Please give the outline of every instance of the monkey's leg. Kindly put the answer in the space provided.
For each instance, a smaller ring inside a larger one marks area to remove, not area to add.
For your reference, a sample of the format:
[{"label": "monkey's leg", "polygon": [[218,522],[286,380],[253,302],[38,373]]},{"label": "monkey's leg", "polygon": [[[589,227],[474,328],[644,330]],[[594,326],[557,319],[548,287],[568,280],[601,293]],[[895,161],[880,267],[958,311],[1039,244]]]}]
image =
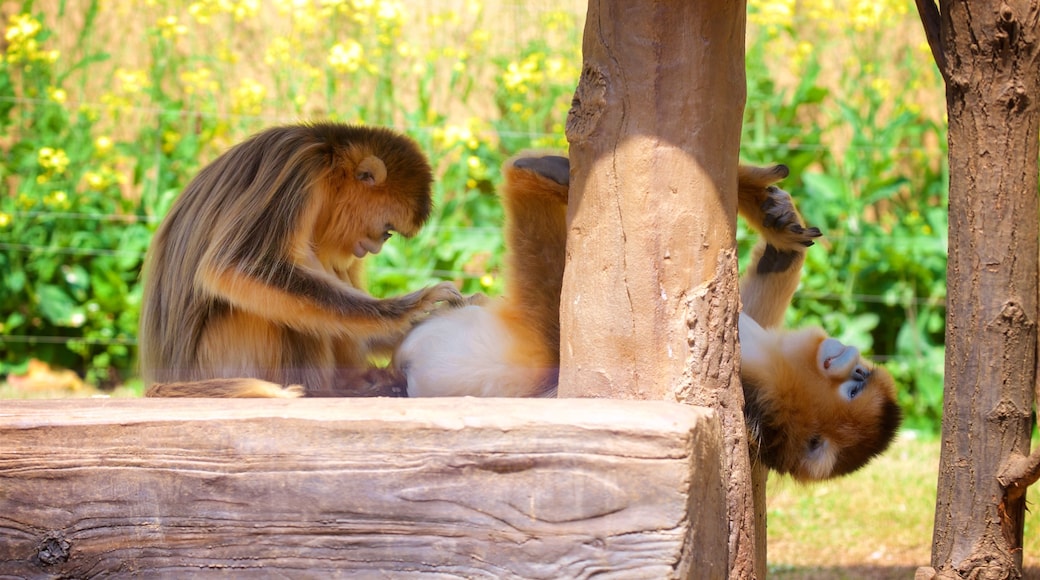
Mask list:
[{"label": "monkey's leg", "polygon": [[763,238],[755,247],[750,264],[741,281],[741,297],[745,313],[765,328],[780,326],[800,279],[806,249],[814,243],[813,239],[822,235],[818,228],[805,226],[795,207],[790,194],[773,185],[788,174],[786,166],[779,165],[767,168],[741,166],[739,172],[738,209],[748,222]]},{"label": "monkey's leg", "polygon": [[510,317],[533,331],[536,340],[540,339],[554,367],[558,366],[559,334],[559,309],[565,261],[566,239],[566,211],[569,189],[569,160],[564,156],[519,156],[504,166],[505,182],[500,193],[506,216],[505,233],[507,270],[505,296],[510,305]]}]

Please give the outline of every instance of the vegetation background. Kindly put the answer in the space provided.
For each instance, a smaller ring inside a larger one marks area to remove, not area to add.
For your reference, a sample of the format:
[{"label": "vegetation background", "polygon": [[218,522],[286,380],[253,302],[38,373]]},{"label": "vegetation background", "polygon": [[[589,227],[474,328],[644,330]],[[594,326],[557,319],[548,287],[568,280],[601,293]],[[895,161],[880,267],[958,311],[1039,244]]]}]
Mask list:
[{"label": "vegetation background", "polygon": [[[369,265],[370,288],[376,295],[402,292],[448,278],[467,291],[498,292],[502,250],[499,206],[494,195],[501,161],[523,148],[566,148],[563,126],[580,67],[585,1],[434,0],[426,2],[367,0],[59,0],[0,2],[4,34],[0,43],[0,377],[8,380],[0,395],[22,395],[35,381],[140,392],[135,373],[135,339],[141,292],[138,275],[149,239],[176,195],[200,167],[243,137],[272,124],[327,119],[398,127],[418,140],[436,165],[436,211],[430,225],[415,239],[392,241]],[[793,170],[784,187],[794,193],[808,222],[826,232],[822,242],[810,251],[804,280],[788,319],[793,324],[817,324],[885,364],[897,378],[910,435],[928,437],[938,432],[943,378],[947,182],[944,92],[911,3],[892,0],[749,0],[747,56],[748,92],[741,156],[748,162],[784,162]],[[770,515],[772,522],[821,518],[799,501]],[[929,462],[911,443],[903,471]],[[913,539],[926,548],[913,561],[925,563],[931,520]],[[824,494],[824,485],[803,493]],[[1027,538],[1038,525],[1033,516]]]}]

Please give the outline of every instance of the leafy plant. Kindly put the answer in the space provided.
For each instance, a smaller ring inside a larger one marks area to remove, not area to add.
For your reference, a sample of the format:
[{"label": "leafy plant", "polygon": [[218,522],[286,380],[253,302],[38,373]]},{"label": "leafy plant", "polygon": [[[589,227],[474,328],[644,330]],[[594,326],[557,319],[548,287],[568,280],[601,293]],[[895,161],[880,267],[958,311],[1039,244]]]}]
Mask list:
[{"label": "leafy plant", "polygon": [[[398,293],[449,278],[468,292],[498,293],[502,261],[501,210],[495,193],[502,161],[526,148],[566,149],[563,127],[579,72],[582,7],[526,6],[522,10],[483,1],[406,10],[404,2],[352,0],[306,3],[263,3],[209,0],[137,3],[78,0],[38,5],[26,0],[7,17],[0,84],[0,233],[0,375],[19,370],[33,357],[80,372],[92,383],[107,386],[133,377],[141,263],[152,233],[179,192],[201,166],[244,137],[269,124],[321,119],[395,126],[416,138],[435,166],[435,211],[427,227],[412,240],[393,240],[369,263],[369,287],[377,296]],[[894,371],[912,427],[934,428],[941,407],[945,278],[945,143],[939,78],[910,33],[920,26],[900,2],[751,0],[747,58],[748,93],[741,157],[753,163],[785,162],[793,172],[783,185],[797,197],[806,219],[826,232],[819,248],[810,251],[803,284],[788,319],[793,324],[820,324],[847,342],[862,346]]]}]

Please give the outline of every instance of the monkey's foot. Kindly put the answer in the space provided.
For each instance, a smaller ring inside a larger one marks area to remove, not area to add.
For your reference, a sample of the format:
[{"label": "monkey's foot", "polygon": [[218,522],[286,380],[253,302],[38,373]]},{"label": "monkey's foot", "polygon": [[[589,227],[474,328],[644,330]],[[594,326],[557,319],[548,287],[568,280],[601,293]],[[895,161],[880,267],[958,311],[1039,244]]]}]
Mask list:
[{"label": "monkey's foot", "polygon": [[533,171],[544,177],[553,181],[560,185],[569,186],[569,159],[562,156],[549,155],[538,157],[521,157],[515,160],[513,164],[516,168]]},{"label": "monkey's foot", "polygon": [[814,238],[822,237],[822,232],[816,227],[805,227],[794,205],[793,199],[789,193],[775,186],[768,186],[766,190],[767,196],[762,202],[760,208],[763,213],[763,233],[767,236],[769,243],[780,249],[792,249],[798,246],[807,247],[814,245]]}]

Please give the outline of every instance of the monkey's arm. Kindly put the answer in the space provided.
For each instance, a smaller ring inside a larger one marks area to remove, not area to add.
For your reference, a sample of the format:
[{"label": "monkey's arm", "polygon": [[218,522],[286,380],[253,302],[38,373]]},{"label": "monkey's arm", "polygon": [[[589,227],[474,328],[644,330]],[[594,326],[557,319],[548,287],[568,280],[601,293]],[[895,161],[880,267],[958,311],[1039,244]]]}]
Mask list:
[{"label": "monkey's arm", "polygon": [[744,312],[764,328],[780,326],[800,279],[806,249],[814,243],[813,239],[822,235],[819,229],[814,227],[806,228],[789,194],[773,185],[788,175],[788,169],[782,165],[762,168],[742,165],[739,169],[738,210],[762,238],[753,251],[752,259],[740,284]]},{"label": "monkey's arm", "polygon": [[225,301],[235,307],[298,330],[324,335],[358,334],[373,337],[406,331],[416,317],[433,308],[434,303],[442,301],[457,303],[461,301],[461,295],[451,283],[446,282],[398,297],[383,299],[374,298],[326,272],[284,259],[275,261],[266,269],[235,266],[221,268],[210,263],[201,268],[197,283],[202,291]]}]

